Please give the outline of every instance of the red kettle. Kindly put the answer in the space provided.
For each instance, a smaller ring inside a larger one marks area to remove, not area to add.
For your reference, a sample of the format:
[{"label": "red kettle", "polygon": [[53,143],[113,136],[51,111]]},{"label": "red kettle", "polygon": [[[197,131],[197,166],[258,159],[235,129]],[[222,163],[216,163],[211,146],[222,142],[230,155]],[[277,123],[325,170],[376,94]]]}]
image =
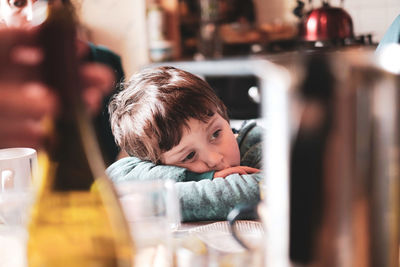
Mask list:
[{"label": "red kettle", "polygon": [[339,7],[331,7],[327,1],[323,1],[323,5],[319,8],[313,9],[306,14],[300,23],[299,34],[300,39],[304,41],[323,41],[342,40],[350,38],[354,38],[353,25],[352,19],[348,13],[343,9]]}]

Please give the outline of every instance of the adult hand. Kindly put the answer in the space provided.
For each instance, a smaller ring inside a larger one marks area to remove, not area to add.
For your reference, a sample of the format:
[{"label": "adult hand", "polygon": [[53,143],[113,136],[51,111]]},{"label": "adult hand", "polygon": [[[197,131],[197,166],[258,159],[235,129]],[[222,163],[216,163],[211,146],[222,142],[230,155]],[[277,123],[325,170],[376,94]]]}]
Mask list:
[{"label": "adult hand", "polygon": [[[80,71],[84,89],[83,94],[83,98],[91,115],[97,115],[101,109],[102,100],[105,96],[109,95],[114,88],[114,83],[116,79],[115,75],[111,69],[106,65],[98,63],[86,63],[82,65],[82,66]],[[79,39],[77,42],[77,51],[78,55],[82,58],[86,57],[90,51],[88,43]]]},{"label": "adult hand", "polygon": [[0,73],[0,148],[9,147],[24,146],[37,148],[41,144],[45,134],[45,130],[41,119],[46,116],[52,116],[56,114],[57,100],[53,92],[41,82],[39,80],[40,75],[38,66],[43,58],[41,50],[35,46],[34,33],[22,30],[12,29],[0,29],[0,36]]},{"label": "adult hand", "polygon": [[[43,119],[57,115],[58,103],[57,97],[53,91],[39,79],[40,75],[38,71],[40,63],[43,58],[40,50],[27,40],[33,34],[19,30],[7,30],[1,29],[0,34],[1,38],[0,45],[0,66],[0,148],[22,146],[37,148],[41,147],[47,133]],[[87,63],[82,65],[81,72],[84,88],[83,93],[83,98],[91,114],[97,114],[100,108],[102,98],[110,92],[115,78],[113,72],[107,66],[93,63]],[[20,41],[25,46],[15,46],[10,51],[10,44],[17,43]]]},{"label": "adult hand", "polygon": [[242,174],[240,175],[247,174],[251,174],[255,173],[260,172],[260,170],[252,167],[244,166],[234,166],[236,167],[232,167],[221,170],[214,173],[214,178],[221,177],[219,178],[224,178],[229,175],[232,174]]},{"label": "adult hand", "polygon": [[21,84],[0,82],[0,148],[11,147],[28,147],[39,148],[46,134],[45,126],[42,122],[44,117],[52,116],[56,114],[57,102],[56,95],[44,85],[40,83],[29,83]]},{"label": "adult hand", "polygon": [[83,99],[91,115],[97,115],[100,111],[102,104],[102,99],[109,94],[110,94],[114,87],[115,76],[111,69],[107,66],[99,63],[84,63],[81,68],[81,72],[84,90],[83,91]]}]

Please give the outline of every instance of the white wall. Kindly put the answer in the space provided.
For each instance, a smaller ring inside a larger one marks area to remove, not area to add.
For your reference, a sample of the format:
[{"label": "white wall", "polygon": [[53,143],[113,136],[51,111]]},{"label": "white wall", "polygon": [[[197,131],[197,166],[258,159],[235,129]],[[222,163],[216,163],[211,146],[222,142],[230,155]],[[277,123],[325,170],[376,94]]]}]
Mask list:
[{"label": "white wall", "polygon": [[127,79],[142,66],[148,63],[147,47],[145,21],[145,0],[76,0],[77,6],[77,11],[81,18],[81,23],[88,29],[88,36],[90,40],[97,44],[105,45],[122,57],[122,61]]},{"label": "white wall", "polygon": [[375,41],[379,41],[383,36],[385,32],[390,25],[396,17],[396,16],[400,14],[400,0],[348,0],[343,3],[345,8],[353,18],[354,28],[357,33],[361,34],[368,33],[372,33]]},{"label": "white wall", "polygon": [[[355,34],[358,35],[371,33],[373,36],[373,40],[377,42],[383,37],[384,33],[396,16],[400,14],[400,0],[344,0],[342,7],[349,13],[353,20]],[[292,11],[296,4],[296,0],[254,0],[257,6],[257,14],[259,22],[270,22],[282,20],[283,17],[285,21],[294,21],[297,19],[292,15]],[[312,6],[306,6],[307,9],[319,7],[323,4],[321,0],[312,0]],[[341,6],[341,0],[332,0],[328,2],[333,6]],[[308,0],[302,0],[307,3],[308,3]]]}]

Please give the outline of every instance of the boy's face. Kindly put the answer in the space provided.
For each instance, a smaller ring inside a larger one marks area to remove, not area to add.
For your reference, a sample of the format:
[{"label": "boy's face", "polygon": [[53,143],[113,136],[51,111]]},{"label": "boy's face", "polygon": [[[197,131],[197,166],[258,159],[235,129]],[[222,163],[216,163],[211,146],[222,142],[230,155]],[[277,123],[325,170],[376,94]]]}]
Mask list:
[{"label": "boy's face", "polygon": [[179,144],[161,155],[161,160],[163,164],[183,167],[193,172],[201,173],[214,170],[218,171],[226,168],[240,165],[240,154],[237,142],[228,122],[216,112],[207,123],[191,118],[188,122],[189,129],[184,128],[182,138]]}]

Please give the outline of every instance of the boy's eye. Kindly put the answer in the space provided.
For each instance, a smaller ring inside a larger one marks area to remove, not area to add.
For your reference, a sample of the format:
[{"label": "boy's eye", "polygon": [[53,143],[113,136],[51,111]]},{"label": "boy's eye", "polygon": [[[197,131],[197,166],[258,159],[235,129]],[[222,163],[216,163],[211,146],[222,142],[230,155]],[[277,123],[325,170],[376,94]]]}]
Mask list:
[{"label": "boy's eye", "polygon": [[190,152],[183,160],[183,162],[185,162],[192,159],[195,155],[195,152]]},{"label": "boy's eye", "polygon": [[219,137],[221,132],[221,130],[219,130],[215,131],[212,135],[212,139],[215,139]]},{"label": "boy's eye", "polygon": [[11,3],[9,4],[15,7],[20,8],[21,8],[25,6],[26,6],[27,2],[27,0],[12,0],[8,3]]}]

